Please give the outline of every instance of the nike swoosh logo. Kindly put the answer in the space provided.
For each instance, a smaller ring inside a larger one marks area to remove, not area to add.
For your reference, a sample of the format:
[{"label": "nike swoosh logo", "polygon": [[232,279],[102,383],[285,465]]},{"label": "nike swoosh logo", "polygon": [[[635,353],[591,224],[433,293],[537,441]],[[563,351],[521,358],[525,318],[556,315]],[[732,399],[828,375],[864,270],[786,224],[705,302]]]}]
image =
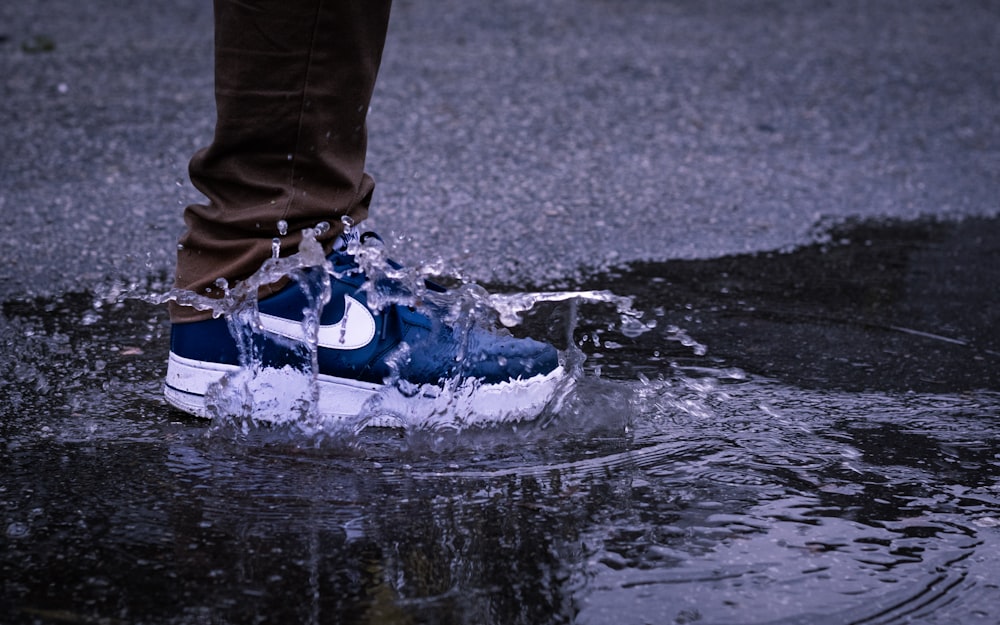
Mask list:
[{"label": "nike swoosh logo", "polygon": [[[341,350],[353,350],[367,346],[375,337],[376,323],[372,314],[363,303],[345,294],[345,307],[343,317],[337,323],[329,325],[321,325],[318,330],[318,347],[323,348]],[[265,331],[295,340],[305,342],[305,335],[301,322],[260,312],[259,317],[261,325]]]}]

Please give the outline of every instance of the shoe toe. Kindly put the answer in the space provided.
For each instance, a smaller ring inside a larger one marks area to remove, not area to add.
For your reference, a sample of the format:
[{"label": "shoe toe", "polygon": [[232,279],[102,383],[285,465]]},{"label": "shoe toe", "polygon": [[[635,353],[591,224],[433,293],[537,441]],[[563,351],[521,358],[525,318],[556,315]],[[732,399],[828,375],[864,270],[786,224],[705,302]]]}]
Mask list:
[{"label": "shoe toe", "polygon": [[457,377],[478,379],[489,384],[530,378],[540,374],[548,374],[559,366],[558,351],[551,345],[528,338],[523,339],[497,335],[487,331],[472,330],[462,346],[458,343],[450,331],[443,337],[432,334],[409,344],[409,355],[400,372],[403,378],[416,383],[436,382]]},{"label": "shoe toe", "polygon": [[559,366],[558,353],[554,346],[528,338],[501,337],[485,333],[470,340],[466,374],[483,380],[490,383],[530,378],[540,374],[547,374]]}]

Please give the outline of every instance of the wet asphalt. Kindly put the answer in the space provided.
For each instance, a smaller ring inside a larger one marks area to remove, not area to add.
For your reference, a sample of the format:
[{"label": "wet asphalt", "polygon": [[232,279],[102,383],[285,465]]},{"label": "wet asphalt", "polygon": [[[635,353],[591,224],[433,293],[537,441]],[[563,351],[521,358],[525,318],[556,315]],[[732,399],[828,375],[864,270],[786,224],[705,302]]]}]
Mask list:
[{"label": "wet asphalt", "polygon": [[[511,286],[575,283],[630,262],[720,258],[808,246],[841,221],[992,218],[1000,204],[1000,2],[807,0],[785,2],[653,0],[471,3],[447,0],[433,3],[397,2],[370,120],[370,170],[379,182],[371,225],[398,242],[397,256],[409,261],[441,258],[475,280]],[[212,137],[211,3],[199,0],[148,3],[125,0],[49,1],[0,5],[0,214],[0,301],[102,289],[118,279],[143,291],[160,289],[169,279],[183,205],[198,198],[185,176],[188,157]]]}]

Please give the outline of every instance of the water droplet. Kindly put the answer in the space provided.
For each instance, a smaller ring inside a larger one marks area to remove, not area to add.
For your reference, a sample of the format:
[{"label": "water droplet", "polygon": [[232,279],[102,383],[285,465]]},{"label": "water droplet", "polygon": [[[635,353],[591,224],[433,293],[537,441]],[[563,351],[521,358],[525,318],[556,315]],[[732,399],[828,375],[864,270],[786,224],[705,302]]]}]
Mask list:
[{"label": "water droplet", "polygon": [[330,230],[330,224],[326,221],[322,221],[316,225],[315,229],[317,236],[324,234]]},{"label": "water droplet", "polygon": [[272,258],[276,259],[280,257],[280,250],[281,246],[280,239],[276,237],[272,239]]},{"label": "water droplet", "polygon": [[178,243],[177,246],[177,250],[182,250],[184,249],[184,245],[182,243]]},{"label": "water droplet", "polygon": [[21,522],[12,522],[7,526],[6,534],[8,538],[22,538],[27,537],[30,533],[28,525]]},{"label": "water droplet", "polygon": [[288,231],[288,225],[287,221],[282,219],[277,222],[277,227],[279,235],[283,236],[287,235]]},{"label": "water droplet", "polygon": [[350,233],[353,227],[355,222],[350,216],[345,215],[341,217],[341,222],[344,227],[344,234],[346,235]]},{"label": "water droplet", "polygon": [[293,159],[293,155],[294,154],[291,153],[287,154],[287,159],[288,161],[292,161]]}]

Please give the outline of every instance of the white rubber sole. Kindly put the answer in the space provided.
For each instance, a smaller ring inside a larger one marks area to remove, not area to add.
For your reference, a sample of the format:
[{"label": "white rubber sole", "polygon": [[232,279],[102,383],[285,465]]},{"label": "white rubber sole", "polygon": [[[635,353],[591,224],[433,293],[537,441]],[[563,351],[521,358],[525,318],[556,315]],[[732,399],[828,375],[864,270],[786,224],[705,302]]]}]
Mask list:
[{"label": "white rubber sole", "polygon": [[[548,407],[557,407],[572,387],[573,382],[561,366],[548,374],[520,380],[490,384],[469,381],[456,385],[425,385],[402,392],[399,388],[324,375],[318,377],[319,417],[326,419],[353,419],[365,414],[369,416],[368,425],[382,427],[402,427],[406,422],[445,423],[450,416],[458,426],[477,425],[533,419]],[[228,375],[238,373],[240,367],[185,358],[170,352],[164,391],[167,402],[186,413],[205,418],[212,416],[206,404],[206,395],[210,388]]]}]

